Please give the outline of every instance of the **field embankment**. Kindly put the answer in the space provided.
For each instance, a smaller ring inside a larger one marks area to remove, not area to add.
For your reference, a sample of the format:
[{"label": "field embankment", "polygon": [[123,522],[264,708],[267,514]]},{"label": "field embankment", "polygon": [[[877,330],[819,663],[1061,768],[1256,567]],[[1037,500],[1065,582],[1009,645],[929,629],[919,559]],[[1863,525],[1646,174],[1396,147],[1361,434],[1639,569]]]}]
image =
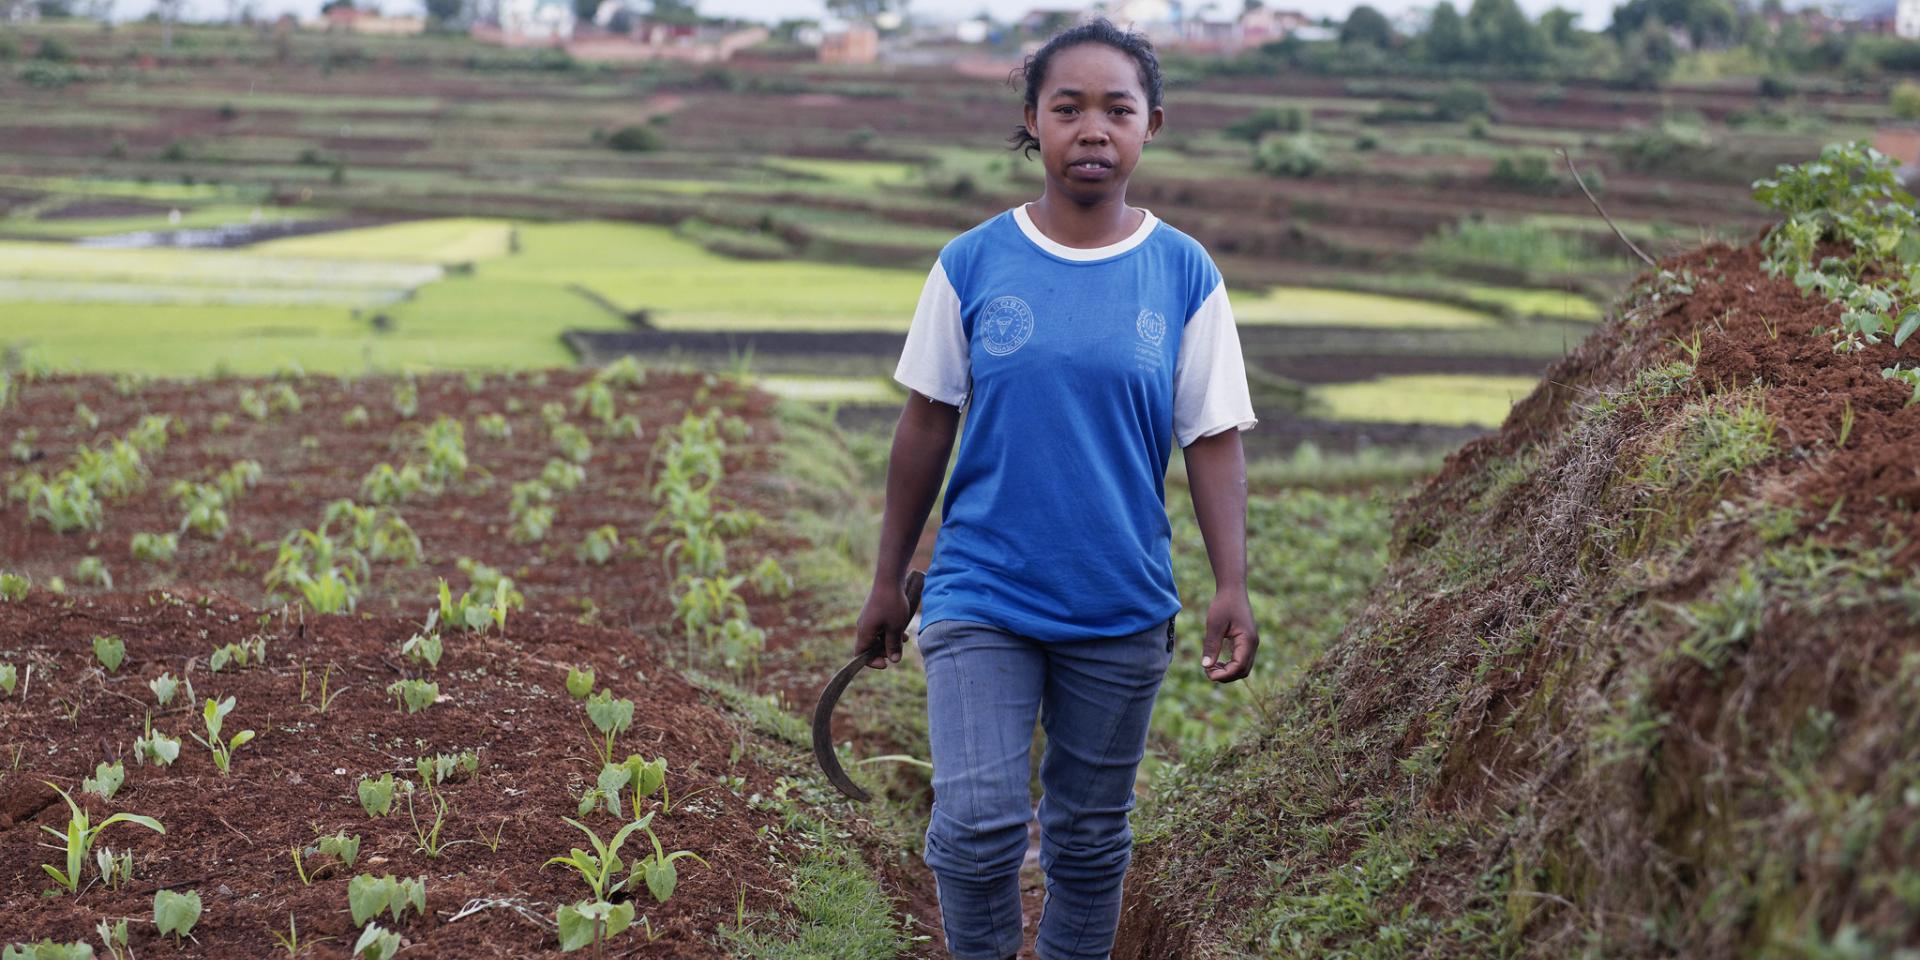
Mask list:
[{"label": "field embankment", "polygon": [[1855,354],[1833,350],[1834,304],[1762,269],[1760,248],[1713,245],[1668,261],[1629,292],[1616,314],[1513,410],[1499,433],[1469,443],[1397,513],[1390,566],[1362,611],[1292,689],[1264,706],[1264,731],[1157,777],[1155,803],[1137,822],[1139,841],[1118,957],[1882,957],[1919,943],[1920,642],[1920,410],[1909,386],[1880,372],[1918,352],[1883,340]]}]

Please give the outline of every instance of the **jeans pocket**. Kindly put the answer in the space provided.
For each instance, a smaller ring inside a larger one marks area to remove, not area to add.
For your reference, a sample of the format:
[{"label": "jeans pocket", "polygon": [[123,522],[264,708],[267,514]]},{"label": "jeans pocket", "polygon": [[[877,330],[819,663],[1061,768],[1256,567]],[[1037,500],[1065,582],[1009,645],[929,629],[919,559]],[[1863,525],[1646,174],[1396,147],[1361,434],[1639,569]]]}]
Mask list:
[{"label": "jeans pocket", "polygon": [[1173,652],[1176,640],[1175,623],[1177,617],[1177,613],[1169,619],[1166,626],[1166,650],[1169,654]]}]

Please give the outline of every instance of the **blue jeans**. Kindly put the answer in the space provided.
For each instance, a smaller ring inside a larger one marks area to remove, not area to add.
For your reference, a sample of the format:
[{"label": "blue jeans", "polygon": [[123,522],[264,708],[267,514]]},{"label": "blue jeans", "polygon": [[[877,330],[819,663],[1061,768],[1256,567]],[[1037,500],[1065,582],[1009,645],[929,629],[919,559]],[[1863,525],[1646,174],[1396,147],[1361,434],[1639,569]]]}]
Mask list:
[{"label": "blue jeans", "polygon": [[927,676],[934,801],[923,857],[935,876],[948,948],[954,960],[1004,960],[1017,954],[1023,942],[1019,874],[1028,846],[1028,824],[1032,817],[1029,758],[1036,713],[1047,737],[1040,767],[1040,862],[1047,879],[1036,948],[1042,960],[1092,960],[1109,956],[1117,929],[1123,878],[1131,857],[1132,835],[1127,819],[1156,694],[1171,656],[1171,620],[1136,635],[1081,641],[1045,642],[969,621],[944,620],[926,626],[917,637]]}]

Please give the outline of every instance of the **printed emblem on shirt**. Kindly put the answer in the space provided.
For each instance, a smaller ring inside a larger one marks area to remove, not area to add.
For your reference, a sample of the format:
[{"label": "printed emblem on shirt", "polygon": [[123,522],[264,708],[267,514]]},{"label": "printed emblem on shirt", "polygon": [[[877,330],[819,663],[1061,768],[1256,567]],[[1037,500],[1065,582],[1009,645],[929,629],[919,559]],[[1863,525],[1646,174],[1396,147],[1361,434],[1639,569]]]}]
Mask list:
[{"label": "printed emblem on shirt", "polygon": [[1136,324],[1137,330],[1141,338],[1150,344],[1159,345],[1166,332],[1166,324],[1163,315],[1151,310],[1142,310],[1138,316]]},{"label": "printed emblem on shirt", "polygon": [[979,319],[983,344],[988,353],[995,356],[1006,356],[1016,351],[1028,341],[1034,330],[1034,313],[1024,301],[1014,296],[1002,296],[988,303]]}]

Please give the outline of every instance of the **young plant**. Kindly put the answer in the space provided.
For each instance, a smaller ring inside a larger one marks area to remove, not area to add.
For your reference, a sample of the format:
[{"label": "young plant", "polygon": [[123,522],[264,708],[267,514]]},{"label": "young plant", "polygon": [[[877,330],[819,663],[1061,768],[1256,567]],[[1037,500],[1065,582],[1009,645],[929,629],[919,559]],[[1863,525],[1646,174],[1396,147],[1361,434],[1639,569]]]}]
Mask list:
[{"label": "young plant", "polygon": [[566,688],[573,699],[584,700],[592,693],[596,678],[593,668],[589,666],[584,668],[570,666],[565,683]]},{"label": "young plant", "polygon": [[592,944],[598,956],[604,942],[631,926],[635,913],[635,906],[630,902],[615,904],[598,901],[582,901],[576,904],[559,906],[556,915],[556,924],[562,952],[570,952]]},{"label": "young plant", "polygon": [[360,803],[364,811],[371,817],[385,817],[391,812],[395,783],[394,775],[390,772],[385,774],[378,780],[363,777],[358,784],[357,791]]},{"label": "young plant", "polygon": [[348,898],[353,924],[357,926],[384,912],[390,914],[394,922],[400,922],[406,909],[411,906],[416,914],[424,915],[426,911],[425,892],[425,877],[409,878],[397,878],[390,874],[377,878],[369,874],[360,874],[348,882]]},{"label": "young plant", "polygon": [[109,827],[124,822],[142,826],[162,835],[166,831],[158,821],[146,816],[124,813],[117,813],[95,825],[89,815],[66,792],[50,782],[41,781],[59,794],[69,807],[70,815],[65,832],[43,825],[40,829],[64,842],[63,846],[46,845],[52,849],[65,851],[65,872],[50,864],[42,864],[43,870],[70,893],[77,892],[82,869],[99,834]]},{"label": "young plant", "polygon": [[437,792],[431,794],[436,805],[436,814],[431,827],[424,827],[416,815],[413,804],[414,790],[407,790],[406,796],[410,821],[417,841],[416,852],[421,852],[429,858],[437,859],[448,846],[474,842],[470,840],[443,841],[441,835],[449,809],[446,799]]},{"label": "young plant", "polygon": [[123,762],[115,761],[111,764],[104,762],[97,764],[94,776],[85,778],[82,785],[83,792],[95,794],[105,801],[111,801],[126,779]]},{"label": "young plant", "polygon": [[203,710],[203,722],[208,735],[205,739],[194,733],[194,739],[210,749],[216,766],[224,776],[229,773],[233,752],[255,738],[255,732],[250,729],[242,730],[228,740],[222,740],[221,732],[225,718],[235,707],[235,697],[229,696],[217,703],[210,698],[206,700]]},{"label": "young plant", "polygon": [[627,699],[614,699],[610,690],[601,690],[586,701],[586,709],[589,719],[601,737],[595,743],[604,765],[612,765],[613,748],[616,737],[630,728],[634,711],[634,702]]},{"label": "young plant", "polygon": [[15,665],[8,663],[0,663],[0,696],[11,696],[15,691],[18,681],[18,671]]},{"label": "young plant", "polygon": [[404,709],[408,714],[418,713],[437,702],[440,697],[438,683],[415,679],[407,679],[390,683],[386,691],[396,699],[397,706]]},{"label": "young plant", "polygon": [[[690,858],[711,869],[710,864],[693,852],[685,850],[666,852],[657,835],[648,827],[646,832],[652,843],[654,854],[634,864],[634,875],[643,879],[649,891],[659,903],[666,903],[677,887],[677,870],[673,862],[683,858]],[[630,877],[628,888],[634,885]]]},{"label": "young plant", "polygon": [[266,639],[264,635],[257,634],[237,643],[230,642],[214,650],[209,656],[209,671],[217,674],[230,663],[244,669],[255,663],[264,663],[266,655]]},{"label": "young plant", "polygon": [[620,538],[616,527],[610,524],[601,526],[591,531],[576,550],[576,556],[580,559],[598,566],[604,566],[614,559],[620,547]]},{"label": "young plant", "polygon": [[[345,690],[329,690],[330,678],[333,664],[329,662],[324,670],[315,703],[310,706],[324,716],[333,701]],[[303,704],[308,701],[306,680],[307,669],[303,662],[302,669],[302,681],[300,699]]]},{"label": "young plant", "polygon": [[97,660],[108,673],[116,672],[125,659],[125,649],[123,641],[117,635],[96,635],[92,641],[92,647]]},{"label": "young plant", "polygon": [[115,889],[132,878],[133,860],[131,851],[126,851],[116,856],[110,848],[104,847],[94,853],[96,865],[105,886],[109,889]]},{"label": "young plant", "polygon": [[132,957],[128,944],[128,921],[124,918],[111,925],[105,919],[98,922],[95,929],[97,934],[113,959],[118,960]]},{"label": "young plant", "polygon": [[130,546],[131,555],[137,560],[150,563],[163,563],[172,561],[176,555],[178,546],[178,533],[159,534],[147,532],[139,532],[132,535]]},{"label": "young plant", "polygon": [[164,672],[159,676],[152,679],[148,682],[148,687],[155,697],[158,705],[164,707],[168,705],[177,693],[180,683],[178,679],[172,676],[170,672]]},{"label": "young plant", "polygon": [[155,892],[153,914],[158,933],[162,936],[173,934],[177,943],[190,934],[202,914],[202,903],[197,891],[178,892],[163,888]]},{"label": "young plant", "polygon": [[365,427],[370,423],[370,412],[362,405],[356,405],[341,416],[341,422],[342,426],[349,429]]},{"label": "young plant", "polygon": [[391,960],[400,950],[402,943],[400,934],[384,929],[376,924],[370,924],[363,931],[354,946],[352,955],[359,960]]},{"label": "young plant", "polygon": [[182,742],[161,732],[154,731],[151,726],[151,714],[146,717],[144,735],[134,741],[134,753],[137,763],[143,765],[150,761],[157,766],[169,766],[178,758]]},{"label": "young plant", "polygon": [[411,375],[396,384],[392,392],[392,405],[397,414],[403,419],[410,419],[418,413],[418,384]]},{"label": "young plant", "polygon": [[566,857],[551,857],[542,867],[558,864],[573,868],[593,892],[594,902],[604,902],[620,890],[630,879],[615,879],[626,867],[619,855],[619,850],[632,833],[648,828],[652,815],[627,824],[616,833],[610,842],[603,842],[593,830],[573,819],[562,819],[586,835],[593,847],[592,853],[574,847]]},{"label": "young plant", "polygon": [[0,960],[94,960],[94,953],[90,945],[83,941],[67,943],[58,943],[48,938],[34,943],[21,943],[0,947]]},{"label": "young plant", "polygon": [[111,573],[98,556],[87,556],[76,562],[73,571],[75,582],[86,584],[92,584],[108,589],[112,589],[113,581]]},{"label": "young plant", "polygon": [[476,430],[485,438],[498,441],[510,439],[512,434],[511,428],[503,414],[497,413],[491,413],[482,415],[476,419]]},{"label": "young plant", "polygon": [[31,587],[31,580],[24,575],[8,572],[0,572],[0,601],[15,602],[25,598]]},{"label": "young plant", "polygon": [[294,914],[289,912],[289,930],[284,934],[276,930],[269,930],[276,941],[287,953],[290,958],[298,955],[304,945],[314,944],[336,939],[328,936],[303,941],[297,931],[297,922]]},{"label": "young plant", "polygon": [[414,635],[402,643],[400,650],[402,656],[417,666],[424,664],[428,669],[436,669],[443,653],[443,641],[437,631]]},{"label": "young plant", "polygon": [[456,754],[439,754],[429,757],[421,757],[416,760],[416,771],[424,789],[431,790],[438,785],[447,782],[458,782],[472,775],[478,768],[478,757],[474,751],[466,750]]}]

